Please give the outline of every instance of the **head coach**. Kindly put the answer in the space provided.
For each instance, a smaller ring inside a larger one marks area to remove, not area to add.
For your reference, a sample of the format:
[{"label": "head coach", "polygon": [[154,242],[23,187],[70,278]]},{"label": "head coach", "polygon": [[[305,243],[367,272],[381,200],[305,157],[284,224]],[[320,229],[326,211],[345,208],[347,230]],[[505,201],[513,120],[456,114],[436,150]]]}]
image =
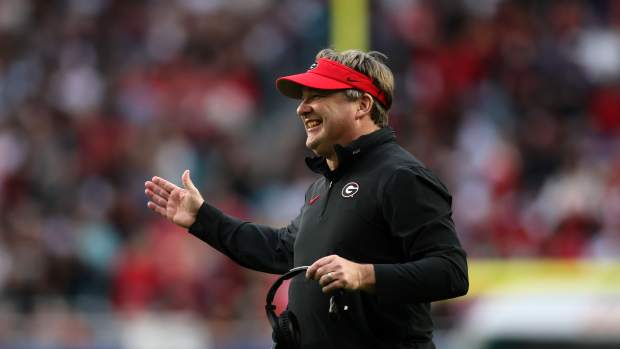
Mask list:
[{"label": "head coach", "polygon": [[[281,77],[276,82],[277,89],[286,96],[300,100],[297,113],[306,131],[306,145],[317,157],[305,159],[308,167],[321,176],[306,190],[304,206],[287,227],[275,228],[244,221],[226,215],[205,201],[190,179],[189,170],[182,174],[183,189],[158,176],[145,183],[149,208],[180,226],[245,267],[262,272],[282,274],[295,267],[308,266],[304,277],[293,278],[289,290],[289,304],[286,319],[278,324],[273,338],[282,347],[317,348],[434,348],[430,302],[466,295],[468,288],[467,257],[459,242],[452,217],[451,195],[439,179],[416,158],[397,144],[394,132],[388,125],[388,115],[392,102],[394,79],[391,71],[383,62],[385,56],[379,53],[354,50],[339,52],[326,48],[317,54],[315,61],[305,73]],[[339,302],[345,305],[336,320],[328,316],[330,296],[340,294]]]}]

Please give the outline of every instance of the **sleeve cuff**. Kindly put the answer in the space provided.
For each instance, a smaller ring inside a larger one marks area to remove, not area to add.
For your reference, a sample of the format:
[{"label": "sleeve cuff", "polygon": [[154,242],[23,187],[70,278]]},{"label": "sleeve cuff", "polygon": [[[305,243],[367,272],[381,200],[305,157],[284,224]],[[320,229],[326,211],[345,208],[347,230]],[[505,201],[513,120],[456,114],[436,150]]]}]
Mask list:
[{"label": "sleeve cuff", "polygon": [[207,233],[214,230],[217,226],[223,215],[223,213],[219,210],[205,201],[201,206],[198,211],[195,222],[189,227],[188,232],[202,240],[206,240]]}]

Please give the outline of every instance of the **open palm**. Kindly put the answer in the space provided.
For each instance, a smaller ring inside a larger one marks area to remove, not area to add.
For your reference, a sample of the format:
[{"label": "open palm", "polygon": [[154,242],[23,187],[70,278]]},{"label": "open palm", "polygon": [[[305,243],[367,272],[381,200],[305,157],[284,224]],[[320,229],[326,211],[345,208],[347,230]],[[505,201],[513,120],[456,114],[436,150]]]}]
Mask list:
[{"label": "open palm", "polygon": [[147,207],[176,224],[184,228],[188,228],[195,222],[197,213],[204,200],[199,192],[196,188],[191,180],[189,170],[185,170],[182,177],[184,189],[164,179],[156,176],[150,181],[145,181],[145,193],[149,199]]}]

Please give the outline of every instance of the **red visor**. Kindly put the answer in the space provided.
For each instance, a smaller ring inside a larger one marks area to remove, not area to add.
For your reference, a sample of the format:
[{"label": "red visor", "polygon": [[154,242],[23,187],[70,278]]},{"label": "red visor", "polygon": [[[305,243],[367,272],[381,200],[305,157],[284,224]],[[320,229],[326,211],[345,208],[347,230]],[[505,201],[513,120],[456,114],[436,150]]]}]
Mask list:
[{"label": "red visor", "polygon": [[319,58],[316,63],[311,66],[309,70],[305,73],[281,77],[276,80],[276,86],[280,92],[286,96],[297,99],[302,99],[302,87],[306,87],[324,90],[332,90],[349,89],[354,88],[368,93],[378,100],[384,107],[389,108],[389,104],[386,97],[385,93],[375,86],[369,77],[349,67],[334,61],[323,58]]}]

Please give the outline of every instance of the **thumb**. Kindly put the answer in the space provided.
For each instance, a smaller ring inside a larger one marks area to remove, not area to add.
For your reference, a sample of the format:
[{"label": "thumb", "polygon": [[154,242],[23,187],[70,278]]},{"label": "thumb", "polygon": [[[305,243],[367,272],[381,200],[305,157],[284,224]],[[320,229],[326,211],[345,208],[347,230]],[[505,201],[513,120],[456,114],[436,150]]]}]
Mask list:
[{"label": "thumb", "polygon": [[184,184],[185,189],[198,193],[199,192],[198,190],[193,183],[190,177],[190,172],[189,170],[185,170],[182,176],[183,186]]}]

